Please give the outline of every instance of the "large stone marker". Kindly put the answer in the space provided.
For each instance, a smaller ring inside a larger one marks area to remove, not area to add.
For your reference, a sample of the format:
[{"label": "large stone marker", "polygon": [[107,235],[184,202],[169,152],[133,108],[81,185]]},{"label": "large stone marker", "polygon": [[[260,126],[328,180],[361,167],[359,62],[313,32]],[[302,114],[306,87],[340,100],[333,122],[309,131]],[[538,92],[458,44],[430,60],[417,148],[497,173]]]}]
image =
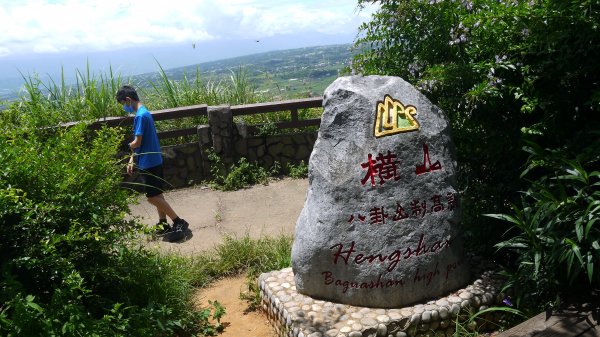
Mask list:
[{"label": "large stone marker", "polygon": [[422,300],[444,295],[464,285],[470,278],[459,233],[459,213],[455,177],[456,166],[448,118],[423,95],[401,78],[373,76],[340,77],[326,89],[324,100],[324,110],[318,138],[310,158],[307,199],[297,222],[292,253],[292,265],[298,292],[316,298],[359,306],[388,308],[401,307]]}]

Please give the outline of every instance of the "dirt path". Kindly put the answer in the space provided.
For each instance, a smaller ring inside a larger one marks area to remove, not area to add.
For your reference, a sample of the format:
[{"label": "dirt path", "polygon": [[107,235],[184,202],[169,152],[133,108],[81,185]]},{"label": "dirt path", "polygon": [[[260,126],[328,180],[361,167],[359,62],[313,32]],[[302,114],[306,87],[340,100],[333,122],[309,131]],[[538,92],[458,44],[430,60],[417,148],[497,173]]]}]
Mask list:
[{"label": "dirt path", "polygon": [[[259,185],[243,190],[228,192],[215,191],[204,187],[198,187],[175,190],[165,193],[165,197],[180,216],[189,222],[192,236],[182,243],[171,243],[160,241],[152,241],[149,245],[158,247],[162,250],[178,251],[184,254],[200,254],[222,242],[224,235],[243,236],[248,233],[254,239],[265,235],[275,236],[281,233],[293,234],[296,221],[304,204],[308,184],[307,180],[284,179],[270,182],[267,186]],[[217,300],[227,309],[222,321],[227,326],[220,337],[276,337],[275,331],[269,323],[265,314],[261,311],[247,312],[248,306],[245,301],[240,299],[240,292],[246,290],[244,275],[218,281],[209,288],[199,290],[196,296],[199,306],[208,307],[208,300]],[[132,215],[139,217],[147,224],[154,224],[158,220],[154,207],[143,200],[138,204],[131,206]]]},{"label": "dirt path", "polygon": [[200,307],[205,307],[209,305],[208,301],[218,300],[225,308],[226,313],[221,322],[225,327],[224,331],[218,336],[223,337],[277,337],[275,331],[269,323],[265,314],[261,311],[247,311],[248,307],[245,301],[239,299],[240,293],[247,291],[245,275],[242,275],[237,277],[224,279],[217,282],[210,287],[199,291],[196,295],[196,301]]}]

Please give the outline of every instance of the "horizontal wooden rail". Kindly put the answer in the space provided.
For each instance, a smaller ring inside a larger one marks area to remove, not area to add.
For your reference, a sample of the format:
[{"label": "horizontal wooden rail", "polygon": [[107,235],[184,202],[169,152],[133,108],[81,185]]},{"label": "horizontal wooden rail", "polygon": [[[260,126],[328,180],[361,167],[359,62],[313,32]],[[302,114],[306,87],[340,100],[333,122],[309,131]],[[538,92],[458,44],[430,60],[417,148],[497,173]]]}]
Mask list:
[{"label": "horizontal wooden rail", "polygon": [[[273,112],[290,111],[291,115],[291,121],[274,123],[278,129],[294,128],[301,128],[311,126],[318,126],[320,123],[320,119],[299,120],[298,115],[298,109],[314,108],[318,108],[322,107],[322,97],[297,99],[274,102],[240,105],[231,106],[232,116],[239,116],[250,115]],[[208,116],[208,106],[204,104],[191,106],[160,110],[151,112],[155,121],[169,120],[189,117]],[[90,126],[91,129],[98,129],[104,125],[111,127],[123,127],[130,128],[133,122],[133,116],[127,116],[123,117],[107,117],[93,122]],[[192,127],[183,129],[164,131],[158,133],[159,139],[165,139],[196,135],[197,131],[197,127]],[[263,125],[248,125],[248,130],[252,132],[257,130]]]},{"label": "horizontal wooden rail", "polygon": [[201,105],[198,105],[161,110],[158,110],[152,113],[154,120],[156,121],[181,118],[188,117],[207,116],[208,107],[205,103]]},{"label": "horizontal wooden rail", "polygon": [[[207,116],[208,105],[204,104],[198,105],[190,106],[159,110],[151,112],[154,120],[157,121],[175,119],[188,117]],[[95,129],[99,128],[103,125],[106,125],[110,127],[116,127],[121,126],[130,127],[133,121],[133,116],[126,116],[124,117],[110,117],[99,119],[91,124],[89,128]]]},{"label": "horizontal wooden rail", "polygon": [[315,108],[322,107],[322,97],[314,97],[316,98],[300,99],[288,100],[277,102],[262,103],[242,105],[236,105],[231,107],[231,110],[234,116],[249,115],[263,113],[310,108]]},{"label": "horizontal wooden rail", "polygon": [[[312,126],[318,126],[320,123],[320,119],[299,120],[298,109],[314,108],[318,108],[322,107],[322,97],[317,97],[313,98],[287,100],[283,101],[231,106],[232,115],[237,116],[250,115],[264,113],[284,111],[290,111],[291,115],[291,120],[289,121],[273,123],[278,129],[301,128]],[[257,125],[248,125],[248,131],[252,133],[258,131],[263,125],[259,124]]]}]

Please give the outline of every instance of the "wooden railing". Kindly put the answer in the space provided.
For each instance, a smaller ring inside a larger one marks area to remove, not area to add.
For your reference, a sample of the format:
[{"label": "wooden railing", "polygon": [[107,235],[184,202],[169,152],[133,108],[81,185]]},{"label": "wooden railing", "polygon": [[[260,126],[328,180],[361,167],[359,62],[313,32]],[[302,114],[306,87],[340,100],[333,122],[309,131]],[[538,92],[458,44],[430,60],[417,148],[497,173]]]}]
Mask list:
[{"label": "wooden railing", "polygon": [[[231,109],[234,116],[250,115],[264,113],[286,111],[290,111],[291,115],[291,120],[288,122],[281,122],[275,123],[275,126],[281,129],[292,128],[301,128],[311,126],[318,126],[320,123],[320,118],[301,120],[298,117],[298,110],[301,109],[322,107],[322,97],[317,98],[299,99],[274,102],[232,106]],[[251,133],[259,126],[255,125],[252,125],[248,128]]]},{"label": "wooden railing", "polygon": [[[298,115],[298,110],[301,109],[322,107],[322,97],[317,98],[297,99],[273,102],[230,106],[234,116],[239,116],[259,114],[264,113],[289,111],[291,115],[290,121],[274,123],[276,127],[281,129],[294,128],[301,128],[311,126],[318,126],[320,123],[320,118],[301,120]],[[152,115],[155,121],[170,120],[189,117],[207,116],[208,106],[204,104],[198,105],[153,111]],[[90,128],[95,129],[99,128],[104,125],[111,127],[131,127],[133,120],[132,116],[125,117],[110,117],[99,120],[91,124]],[[195,135],[198,132],[196,127],[175,130],[163,131],[158,133],[159,139],[164,139]],[[248,128],[251,132],[261,125],[249,125]]]}]

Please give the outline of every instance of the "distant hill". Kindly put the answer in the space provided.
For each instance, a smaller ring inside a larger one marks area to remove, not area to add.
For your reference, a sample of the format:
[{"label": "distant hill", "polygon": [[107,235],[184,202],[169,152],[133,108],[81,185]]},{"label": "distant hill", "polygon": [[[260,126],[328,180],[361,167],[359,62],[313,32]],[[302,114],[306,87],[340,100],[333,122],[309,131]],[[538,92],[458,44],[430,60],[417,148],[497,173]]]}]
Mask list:
[{"label": "distant hill", "polygon": [[[195,79],[196,67],[200,70],[202,82],[215,81],[228,81],[232,71],[242,67],[246,71],[249,82],[260,92],[273,99],[305,97],[322,95],[326,87],[334,81],[344,69],[349,67],[351,59],[351,44],[310,47],[267,52],[191,65],[164,70],[170,80],[181,80],[186,72],[188,79]],[[0,101],[5,100],[11,101],[16,99],[18,90],[23,84],[23,78],[13,78],[0,81]],[[131,79],[143,86],[148,86],[148,80],[157,81],[160,77],[159,71],[133,76]],[[0,105],[0,110],[4,106]]]},{"label": "distant hill", "polygon": [[[0,80],[0,101],[6,100],[9,101],[15,100],[18,96],[17,95],[19,88],[23,85],[24,81],[23,78],[5,78]],[[0,104],[0,108],[2,107]]]},{"label": "distant hill", "polygon": [[[322,95],[326,87],[334,81],[345,69],[349,67],[352,56],[351,51],[351,44],[321,46],[268,52],[208,62],[165,70],[168,79],[181,80],[185,73],[189,79],[194,79],[198,67],[202,81],[229,81],[230,73],[241,66],[245,69],[250,82],[258,91],[277,97],[293,98],[297,97],[318,96]],[[159,80],[160,73],[155,72],[136,76],[136,80],[143,82]]]}]

